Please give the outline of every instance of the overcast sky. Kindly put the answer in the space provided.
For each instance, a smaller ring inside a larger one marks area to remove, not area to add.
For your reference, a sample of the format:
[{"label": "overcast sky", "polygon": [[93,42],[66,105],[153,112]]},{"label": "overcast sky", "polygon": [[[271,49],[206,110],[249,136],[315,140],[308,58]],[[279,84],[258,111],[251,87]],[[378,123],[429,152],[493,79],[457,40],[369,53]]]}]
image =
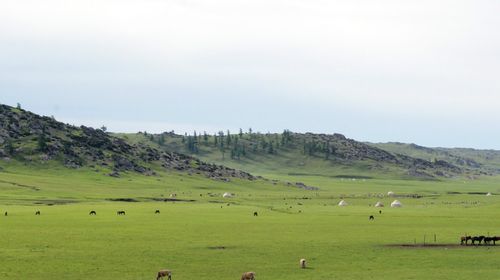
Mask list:
[{"label": "overcast sky", "polygon": [[178,132],[231,130],[235,132],[239,128],[276,132],[285,129],[302,132],[344,133],[348,138],[376,142],[397,141],[432,146],[488,148],[500,149],[500,1],[494,0],[416,0],[412,1],[390,0],[223,0],[219,1],[161,0],[0,0],[0,103],[15,105],[18,101],[25,109],[71,123],[98,127],[105,125],[110,131],[131,132],[142,131],[157,132],[174,130]]}]

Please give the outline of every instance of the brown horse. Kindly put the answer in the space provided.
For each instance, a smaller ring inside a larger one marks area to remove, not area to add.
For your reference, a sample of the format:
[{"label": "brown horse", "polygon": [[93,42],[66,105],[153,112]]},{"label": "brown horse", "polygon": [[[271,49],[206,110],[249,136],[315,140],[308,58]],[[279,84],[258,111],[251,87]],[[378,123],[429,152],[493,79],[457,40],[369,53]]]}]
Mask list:
[{"label": "brown horse", "polygon": [[472,237],[470,236],[462,236],[461,239],[461,243],[459,244],[464,245],[469,245],[467,244],[468,240],[472,240]]},{"label": "brown horse", "polygon": [[172,273],[171,271],[167,269],[162,269],[164,270],[160,270],[157,274],[157,280],[160,280],[162,278],[167,277],[168,280],[169,280],[173,279],[171,277]]},{"label": "brown horse", "polygon": [[241,280],[255,280],[255,274],[257,273],[253,272],[247,272],[243,273],[243,274],[241,278]]}]

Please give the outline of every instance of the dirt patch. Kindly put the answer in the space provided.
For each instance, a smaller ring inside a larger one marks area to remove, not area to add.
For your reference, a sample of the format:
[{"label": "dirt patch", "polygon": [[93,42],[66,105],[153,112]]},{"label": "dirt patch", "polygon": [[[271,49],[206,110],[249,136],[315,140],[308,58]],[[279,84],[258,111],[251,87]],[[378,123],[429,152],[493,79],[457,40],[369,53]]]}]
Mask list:
[{"label": "dirt patch", "polygon": [[448,249],[469,248],[488,247],[496,247],[492,245],[491,246],[479,245],[480,246],[474,245],[466,245],[468,246],[457,244],[442,244],[438,243],[426,244],[422,244],[416,243],[418,244],[388,244],[383,246],[388,247],[407,249],[437,249],[441,248]]},{"label": "dirt patch", "polygon": [[194,202],[197,200],[190,199],[186,199],[168,198],[146,198],[146,199],[154,201],[172,202]]},{"label": "dirt patch", "polygon": [[215,250],[224,250],[228,248],[225,246],[211,246],[209,247],[208,248],[208,249]]},{"label": "dirt patch", "polygon": [[138,200],[131,198],[107,198],[106,200],[110,201],[119,202],[139,202]]},{"label": "dirt patch", "polygon": [[62,205],[76,203],[79,201],[71,200],[37,200],[33,202],[33,204],[38,205],[44,205],[51,206],[58,205]]}]

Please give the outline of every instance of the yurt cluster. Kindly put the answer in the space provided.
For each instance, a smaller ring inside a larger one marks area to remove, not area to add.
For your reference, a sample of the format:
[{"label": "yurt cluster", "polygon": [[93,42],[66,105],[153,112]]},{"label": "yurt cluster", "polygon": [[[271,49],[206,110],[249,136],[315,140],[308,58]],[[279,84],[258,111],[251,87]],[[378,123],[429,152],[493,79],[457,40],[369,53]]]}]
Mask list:
[{"label": "yurt cluster", "polygon": [[[390,207],[395,208],[399,208],[403,206],[403,205],[400,200],[395,199],[390,205]],[[338,206],[344,207],[349,205],[346,201],[342,199],[338,204]],[[375,207],[383,207],[385,206],[383,202],[379,201],[377,201],[374,206]],[[387,194],[388,197],[394,197],[395,195],[395,193],[391,191],[390,190]]]}]

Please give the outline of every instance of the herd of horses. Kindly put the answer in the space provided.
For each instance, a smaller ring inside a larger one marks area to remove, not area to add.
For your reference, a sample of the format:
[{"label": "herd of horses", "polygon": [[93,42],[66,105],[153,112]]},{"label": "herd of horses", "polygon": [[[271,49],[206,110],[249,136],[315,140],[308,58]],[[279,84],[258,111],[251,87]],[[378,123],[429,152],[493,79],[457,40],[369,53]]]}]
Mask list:
[{"label": "herd of horses", "polygon": [[461,239],[461,245],[469,245],[468,243],[469,239],[471,241],[471,245],[476,245],[476,241],[477,243],[477,245],[481,245],[481,243],[482,241],[484,245],[491,245],[492,242],[494,246],[495,244],[496,246],[496,241],[500,241],[500,236],[491,236],[493,237],[486,236],[480,235],[482,236],[462,236]]}]

